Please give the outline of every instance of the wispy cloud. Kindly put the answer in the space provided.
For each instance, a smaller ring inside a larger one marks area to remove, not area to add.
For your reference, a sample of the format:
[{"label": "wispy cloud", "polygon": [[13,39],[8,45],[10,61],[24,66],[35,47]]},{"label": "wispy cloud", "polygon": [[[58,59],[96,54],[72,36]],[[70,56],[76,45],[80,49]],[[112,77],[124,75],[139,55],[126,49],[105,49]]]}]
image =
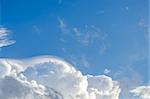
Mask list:
[{"label": "wispy cloud", "polygon": [[80,43],[86,46],[93,43],[95,41],[99,39],[101,39],[102,41],[103,38],[101,34],[102,34],[101,30],[99,30],[101,29],[94,26],[85,25],[83,28],[80,28],[74,27],[72,30],[74,34],[74,35],[79,43]]},{"label": "wispy cloud", "polygon": [[3,47],[11,45],[15,43],[17,41],[11,40],[9,38],[10,31],[6,28],[0,27],[0,48]]},{"label": "wispy cloud", "polygon": [[62,19],[58,17],[59,25],[60,30],[65,34],[68,34],[70,31],[70,29],[66,24],[63,19]]},{"label": "wispy cloud", "polygon": [[[65,23],[63,19],[59,18],[58,19],[59,23],[59,27],[61,31],[63,34],[73,38],[74,39],[80,44],[84,46],[89,46],[87,45],[93,44],[98,41],[101,43],[102,42],[103,42],[104,45],[104,42],[103,41],[106,40],[107,36],[107,34],[103,32],[102,31],[99,27],[97,27],[94,25],[84,25],[79,27],[77,26],[71,26]],[[105,49],[107,48],[105,44],[105,48],[102,48],[101,51],[103,50],[104,51],[100,53],[102,53],[107,50]],[[103,44],[99,44],[101,45]]]},{"label": "wispy cloud", "polygon": [[109,49],[109,45],[104,43],[103,40],[99,49],[99,51],[100,55],[104,55],[107,51]]},{"label": "wispy cloud", "polygon": [[143,31],[145,35],[145,39],[148,41],[149,40],[149,36],[148,36],[150,32],[150,27],[148,22],[148,18],[147,20],[143,18],[139,19],[138,25],[142,30],[143,28]]},{"label": "wispy cloud", "polygon": [[145,19],[141,18],[138,23],[139,26],[143,28],[147,28],[148,26],[148,24],[147,24]]}]

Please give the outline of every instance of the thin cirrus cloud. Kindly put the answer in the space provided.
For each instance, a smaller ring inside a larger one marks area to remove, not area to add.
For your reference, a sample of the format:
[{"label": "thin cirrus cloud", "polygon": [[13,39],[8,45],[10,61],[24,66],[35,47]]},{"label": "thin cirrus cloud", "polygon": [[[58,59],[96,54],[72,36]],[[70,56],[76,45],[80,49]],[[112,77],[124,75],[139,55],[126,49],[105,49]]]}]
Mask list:
[{"label": "thin cirrus cloud", "polygon": [[85,46],[87,46],[94,43],[95,41],[99,41],[103,42],[107,37],[107,34],[102,32],[100,28],[93,25],[83,25],[85,26],[81,28],[77,27],[73,27],[69,26],[65,23],[63,19],[59,18],[58,19],[59,23],[59,27],[62,33],[63,33],[68,36],[75,38],[76,41],[81,44]]},{"label": "thin cirrus cloud", "polygon": [[1,63],[0,72],[0,98],[5,99],[58,99],[118,99],[121,89],[120,91],[119,83],[111,78],[107,76],[103,75],[94,76],[90,75],[83,75],[80,71],[76,70],[73,66],[63,60],[56,57],[50,56],[37,56],[39,57],[35,57],[28,59],[17,60],[15,59],[0,59],[0,65]]},{"label": "thin cirrus cloud", "polygon": [[0,48],[14,44],[16,41],[15,40],[11,40],[9,39],[10,31],[6,28],[0,27]]}]

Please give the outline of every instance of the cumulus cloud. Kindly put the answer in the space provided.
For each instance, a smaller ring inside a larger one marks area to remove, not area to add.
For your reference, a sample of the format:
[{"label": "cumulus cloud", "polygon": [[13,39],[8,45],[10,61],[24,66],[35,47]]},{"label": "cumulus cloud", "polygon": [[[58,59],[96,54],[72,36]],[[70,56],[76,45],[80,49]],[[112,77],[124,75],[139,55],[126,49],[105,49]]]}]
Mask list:
[{"label": "cumulus cloud", "polygon": [[42,85],[35,83],[37,82],[33,80],[30,82],[25,80],[21,80],[19,77],[19,79],[14,77],[8,76],[5,77],[0,79],[0,98],[3,99],[63,99],[63,97],[54,90],[53,89],[47,88]]},{"label": "cumulus cloud", "polygon": [[0,98],[5,99],[58,99],[109,99],[118,99],[120,92],[119,82],[113,80],[109,77],[104,75],[93,76],[91,75],[83,75],[80,71],[76,70],[73,66],[63,60],[56,57],[50,56],[38,56],[40,57],[35,57],[28,59],[17,60],[13,59],[0,59],[0,65],[1,63],[0,72]]},{"label": "cumulus cloud", "polygon": [[15,41],[14,40],[10,40],[9,37],[10,31],[8,29],[0,27],[0,48],[3,47],[11,45],[15,43]]},{"label": "cumulus cloud", "polygon": [[140,86],[130,91],[132,93],[136,96],[137,96],[141,99],[150,99],[150,86]]}]

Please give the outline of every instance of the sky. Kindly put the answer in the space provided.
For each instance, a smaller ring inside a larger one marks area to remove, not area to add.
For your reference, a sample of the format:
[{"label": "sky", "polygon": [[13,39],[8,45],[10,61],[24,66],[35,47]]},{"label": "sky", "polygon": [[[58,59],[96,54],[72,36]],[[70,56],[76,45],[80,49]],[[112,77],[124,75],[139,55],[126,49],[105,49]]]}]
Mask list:
[{"label": "sky", "polygon": [[[125,96],[129,96],[127,92],[130,89],[139,86],[144,86],[149,85],[149,50],[148,46],[149,42],[148,21],[148,14],[149,4],[148,0],[81,0],[0,0],[0,36],[0,49],[0,57],[3,58],[24,59],[37,56],[44,55],[49,55],[61,58],[71,64],[75,69],[80,71],[84,75],[106,75],[119,82],[122,89],[121,98],[124,99]],[[5,32],[10,33],[9,35]]]}]

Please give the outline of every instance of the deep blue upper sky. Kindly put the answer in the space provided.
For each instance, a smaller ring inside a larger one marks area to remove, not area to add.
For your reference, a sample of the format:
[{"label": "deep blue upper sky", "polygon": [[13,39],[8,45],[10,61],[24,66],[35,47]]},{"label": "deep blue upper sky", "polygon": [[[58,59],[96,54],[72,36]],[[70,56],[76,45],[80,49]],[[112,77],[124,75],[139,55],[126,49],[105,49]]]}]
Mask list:
[{"label": "deep blue upper sky", "polygon": [[[105,69],[112,70],[108,75],[109,75],[116,79],[125,78],[135,79],[139,79],[139,83],[141,81],[145,83],[148,81],[148,39],[147,37],[148,33],[147,29],[148,25],[148,0],[83,0],[0,0],[1,12],[1,25],[7,28],[13,32],[12,37],[17,43],[13,45],[8,47],[3,48],[1,52],[1,57],[19,58],[23,58],[28,57],[48,54],[58,56],[65,59],[69,62],[75,65],[76,68],[80,70],[84,73],[95,74],[102,74]],[[76,28],[79,32],[75,32]]]}]

